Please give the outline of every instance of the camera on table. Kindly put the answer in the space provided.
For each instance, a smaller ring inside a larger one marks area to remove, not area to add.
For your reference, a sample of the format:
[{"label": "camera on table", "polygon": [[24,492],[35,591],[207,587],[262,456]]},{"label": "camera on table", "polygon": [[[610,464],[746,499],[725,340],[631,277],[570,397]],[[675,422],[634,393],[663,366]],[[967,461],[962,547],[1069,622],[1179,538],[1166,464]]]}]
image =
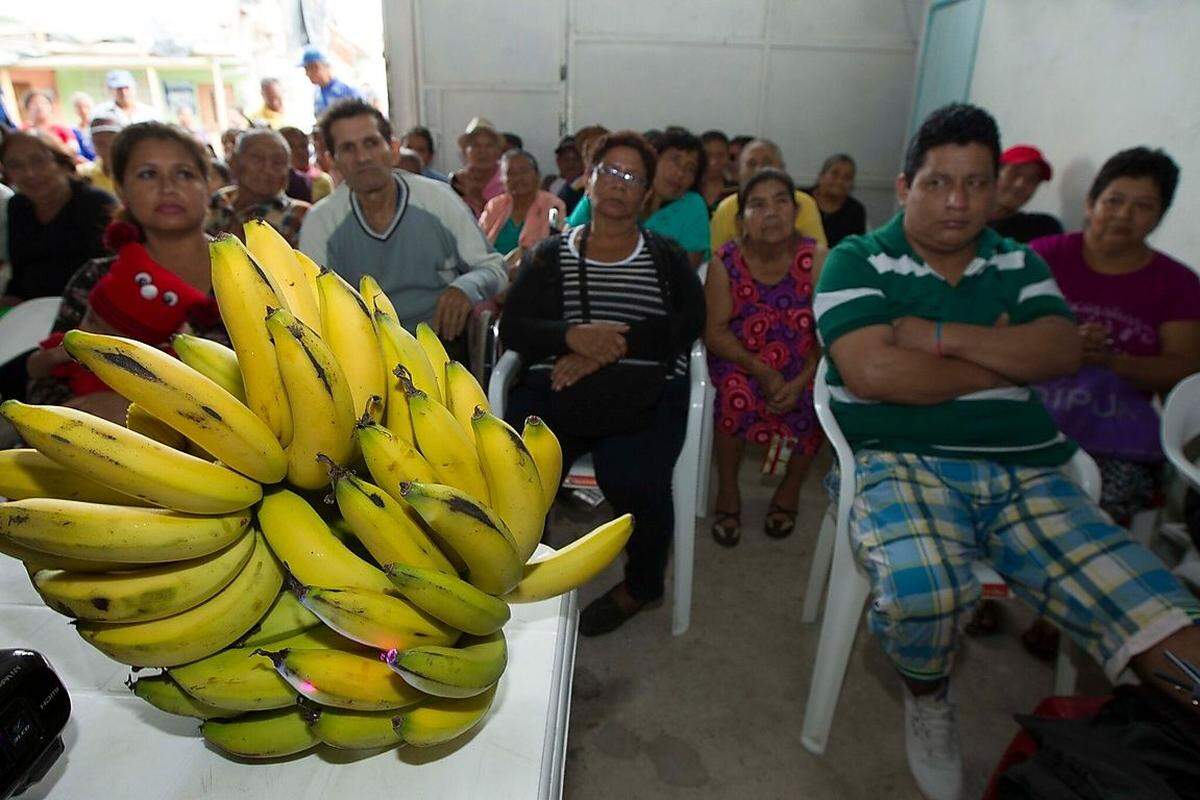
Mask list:
[{"label": "camera on table", "polygon": [[53,669],[41,654],[26,649],[0,650],[0,800],[5,800],[21,793],[31,785],[42,779],[64,751],[62,732],[69,718],[71,706],[67,690]]}]

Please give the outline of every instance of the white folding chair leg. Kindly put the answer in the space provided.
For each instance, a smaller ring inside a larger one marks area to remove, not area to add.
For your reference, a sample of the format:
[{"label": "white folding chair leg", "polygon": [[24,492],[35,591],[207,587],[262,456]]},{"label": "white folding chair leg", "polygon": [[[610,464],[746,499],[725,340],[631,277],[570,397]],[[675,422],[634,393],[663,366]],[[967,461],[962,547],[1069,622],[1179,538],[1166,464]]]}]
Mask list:
[{"label": "white folding chair leg", "polygon": [[819,611],[821,598],[824,593],[833,554],[836,530],[836,508],[831,504],[824,515],[819,531],[811,566],[802,609],[802,623],[809,624],[816,622]]},{"label": "white folding chair leg", "polygon": [[863,609],[869,593],[869,581],[856,567],[848,535],[835,536],[833,560],[825,611],[814,666],[814,670],[803,723],[801,742],[806,749],[816,755],[824,753]]},{"label": "white folding chair leg", "polygon": [[696,502],[697,486],[696,467],[699,455],[698,451],[699,437],[688,435],[673,472],[674,544],[674,590],[672,622],[672,633],[676,636],[682,635],[690,625],[690,617],[694,562],[694,545],[696,522]]},{"label": "white folding chair leg", "polygon": [[716,393],[714,387],[706,380],[704,396],[705,401],[700,436],[700,468],[698,478],[696,509],[697,518],[707,516],[711,478],[711,466],[713,455],[713,417]]},{"label": "white folding chair leg", "polygon": [[1054,680],[1054,695],[1059,696],[1069,696],[1074,694],[1077,680],[1077,669],[1073,660],[1074,642],[1064,633],[1060,632],[1060,638],[1055,667]]}]

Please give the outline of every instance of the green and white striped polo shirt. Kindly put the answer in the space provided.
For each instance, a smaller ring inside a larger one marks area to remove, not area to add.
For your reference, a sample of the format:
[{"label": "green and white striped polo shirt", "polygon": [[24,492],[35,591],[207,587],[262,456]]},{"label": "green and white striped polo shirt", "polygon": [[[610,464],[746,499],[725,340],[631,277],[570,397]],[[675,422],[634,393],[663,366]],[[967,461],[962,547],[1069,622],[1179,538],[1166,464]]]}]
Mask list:
[{"label": "green and white striped polo shirt", "polygon": [[[1032,250],[985,227],[979,238],[977,254],[955,287],[924,263],[907,241],[901,212],[881,228],[867,234],[846,238],[827,255],[813,305],[820,336],[826,350],[841,335],[866,326],[889,323],[903,316],[988,326],[1007,313],[1011,324],[1021,324],[1052,314],[1074,319],[1045,262]],[[1030,387],[1012,387],[976,392],[933,406],[914,406],[864,401],[848,391],[831,360],[828,375],[833,410],[851,447],[963,458],[981,458],[1009,464],[1034,466],[1063,464],[1073,453],[1076,446],[1060,432]]]}]

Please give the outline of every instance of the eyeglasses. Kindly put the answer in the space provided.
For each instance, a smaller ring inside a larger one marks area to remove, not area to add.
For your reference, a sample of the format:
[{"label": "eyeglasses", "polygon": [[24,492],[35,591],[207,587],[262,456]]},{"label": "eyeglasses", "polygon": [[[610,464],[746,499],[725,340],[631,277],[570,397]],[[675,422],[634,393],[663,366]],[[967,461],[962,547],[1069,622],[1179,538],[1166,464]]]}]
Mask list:
[{"label": "eyeglasses", "polygon": [[609,164],[599,164],[594,169],[594,174],[597,180],[606,179],[613,182],[617,182],[624,187],[628,188],[636,186],[646,188],[649,184],[645,178],[627,172]]}]

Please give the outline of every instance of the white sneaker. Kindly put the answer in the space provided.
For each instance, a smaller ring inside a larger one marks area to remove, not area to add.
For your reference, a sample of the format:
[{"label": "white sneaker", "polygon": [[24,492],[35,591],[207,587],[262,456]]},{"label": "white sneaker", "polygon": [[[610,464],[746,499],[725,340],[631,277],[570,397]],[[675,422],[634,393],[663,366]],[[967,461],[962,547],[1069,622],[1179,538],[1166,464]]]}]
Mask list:
[{"label": "white sneaker", "polygon": [[962,800],[963,766],[956,717],[956,706],[949,697],[948,688],[939,693],[916,697],[905,686],[906,748],[910,770],[920,790],[927,800]]}]

